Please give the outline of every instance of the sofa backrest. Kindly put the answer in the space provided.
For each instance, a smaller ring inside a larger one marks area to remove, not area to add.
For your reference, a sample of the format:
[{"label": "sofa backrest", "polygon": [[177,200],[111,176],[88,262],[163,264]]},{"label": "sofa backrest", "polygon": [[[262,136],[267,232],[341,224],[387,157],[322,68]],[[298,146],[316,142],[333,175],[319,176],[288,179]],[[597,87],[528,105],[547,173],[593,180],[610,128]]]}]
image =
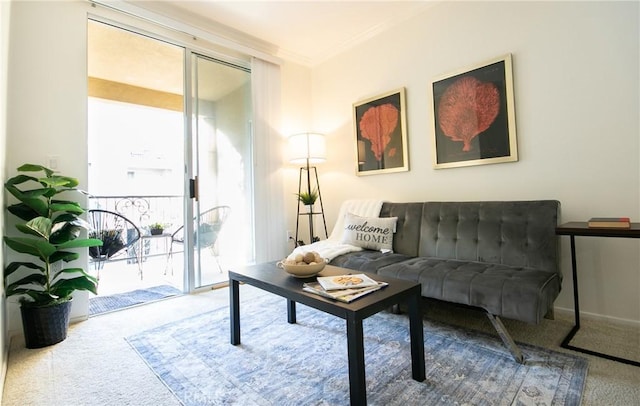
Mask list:
[{"label": "sofa backrest", "polygon": [[453,202],[383,203],[380,217],[398,217],[397,230],[394,236],[393,246],[394,252],[407,255],[482,262],[537,269],[560,273],[559,265],[558,238],[555,233],[560,213],[560,202],[553,200],[540,200],[536,201],[499,201]]}]

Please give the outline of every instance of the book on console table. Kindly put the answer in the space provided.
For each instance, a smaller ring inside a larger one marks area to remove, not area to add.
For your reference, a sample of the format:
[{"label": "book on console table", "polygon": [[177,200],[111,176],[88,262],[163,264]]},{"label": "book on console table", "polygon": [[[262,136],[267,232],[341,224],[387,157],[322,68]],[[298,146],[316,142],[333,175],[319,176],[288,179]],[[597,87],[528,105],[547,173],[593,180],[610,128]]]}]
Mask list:
[{"label": "book on console table", "polygon": [[349,303],[361,297],[378,290],[388,285],[386,282],[376,282],[376,285],[357,288],[336,289],[332,290],[325,290],[319,282],[309,282],[303,284],[303,290],[312,293],[328,298],[347,303]]},{"label": "book on console table", "polygon": [[630,228],[631,223],[630,218],[626,217],[595,217],[588,220],[588,227],[593,228]]}]

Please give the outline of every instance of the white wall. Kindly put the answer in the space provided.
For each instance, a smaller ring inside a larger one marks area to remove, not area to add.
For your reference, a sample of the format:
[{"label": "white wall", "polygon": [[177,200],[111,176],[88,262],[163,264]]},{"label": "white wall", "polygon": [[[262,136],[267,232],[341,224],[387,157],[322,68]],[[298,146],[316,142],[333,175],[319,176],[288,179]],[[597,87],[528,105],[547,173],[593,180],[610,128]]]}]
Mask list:
[{"label": "white wall", "polygon": [[[328,223],[333,224],[341,202],[351,197],[380,198],[392,201],[557,199],[562,202],[562,221],[585,220],[593,216],[629,216],[640,223],[639,64],[639,2],[447,2],[431,8],[397,27],[317,67],[312,70],[312,108],[314,129],[328,133],[329,161],[319,167]],[[436,170],[432,168],[431,79],[442,74],[479,63],[509,53],[513,55],[515,99],[519,162]],[[582,312],[640,322],[640,245],[638,240],[579,238],[577,242]],[[406,87],[410,172],[356,177],[355,172],[354,132],[352,118],[352,103],[401,87]],[[573,309],[573,302],[568,237],[562,237],[564,287],[556,304],[559,308]],[[289,229],[295,228],[295,218],[289,218]],[[287,184],[296,187],[296,180],[290,179]]]},{"label": "white wall", "polygon": [[281,66],[282,86],[282,96],[281,107],[283,112],[281,120],[281,129],[284,137],[295,134],[312,130],[311,126],[312,122],[311,108],[311,71],[309,68],[285,61]]},{"label": "white wall", "polygon": [[[64,174],[78,178],[80,182],[80,188],[86,188],[87,178],[87,153],[86,142],[87,120],[86,21],[88,5],[78,2],[61,1],[57,2],[15,2],[12,6],[10,33],[11,40],[9,52],[7,101],[7,134],[6,177],[15,176],[17,166],[28,162],[48,165],[47,156],[60,156],[58,171]],[[88,296],[87,292],[77,292],[74,296],[71,318],[87,314]],[[21,331],[19,308],[15,298],[10,298],[8,307],[9,313],[9,328],[11,332]],[[81,258],[78,263],[86,263],[86,258]],[[7,216],[8,226],[14,223]]]},{"label": "white wall", "polygon": [[[11,2],[0,1],[0,107],[0,144],[0,156],[0,179],[5,179],[5,156],[7,135],[6,128],[7,84],[8,51],[9,49],[9,34]],[[7,366],[9,341],[6,333],[7,329],[6,303],[4,299],[4,283],[0,284],[0,394],[2,393],[4,384]],[[4,226],[5,211],[0,209],[0,233],[4,235],[5,225]],[[5,193],[4,190],[0,193],[0,207],[5,207]],[[0,249],[0,264],[4,264],[4,243]],[[0,266],[0,280],[4,279],[3,271],[5,266]]]}]

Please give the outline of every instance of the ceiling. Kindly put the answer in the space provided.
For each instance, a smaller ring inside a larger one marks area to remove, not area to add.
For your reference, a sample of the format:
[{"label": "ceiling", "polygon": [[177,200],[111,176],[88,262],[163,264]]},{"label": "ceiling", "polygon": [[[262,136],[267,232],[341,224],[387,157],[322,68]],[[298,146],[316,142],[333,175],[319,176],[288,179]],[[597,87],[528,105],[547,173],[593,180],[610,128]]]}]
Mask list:
[{"label": "ceiling", "polygon": [[212,0],[190,1],[140,1],[132,0],[127,2],[142,8],[166,15],[201,28],[209,28],[214,27],[215,31],[233,40],[248,40],[270,48],[275,56],[308,66],[314,66],[337,54],[345,51],[359,43],[392,27],[444,0],[401,1],[331,1],[317,0],[277,1],[266,0],[258,1],[216,1]]}]

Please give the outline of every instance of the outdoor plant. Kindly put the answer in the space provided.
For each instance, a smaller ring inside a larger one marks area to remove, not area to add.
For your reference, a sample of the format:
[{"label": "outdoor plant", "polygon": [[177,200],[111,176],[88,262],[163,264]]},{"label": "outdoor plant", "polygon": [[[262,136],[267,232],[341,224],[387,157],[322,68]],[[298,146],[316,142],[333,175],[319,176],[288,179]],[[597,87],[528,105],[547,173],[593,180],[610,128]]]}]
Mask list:
[{"label": "outdoor plant", "polygon": [[43,172],[37,177],[24,174],[20,174],[9,179],[4,185],[6,190],[20,202],[8,207],[8,211],[22,220],[15,227],[26,236],[20,237],[3,236],[5,244],[14,251],[32,257],[32,261],[17,261],[9,263],[4,271],[6,297],[20,296],[21,307],[46,307],[70,301],[74,290],[84,290],[97,293],[97,279],[81,268],[73,267],[65,268],[65,264],[78,258],[80,253],[69,250],[102,246],[102,240],[94,238],[80,238],[81,231],[90,227],[88,223],[80,217],[85,211],[76,201],[61,200],[58,195],[78,191],[78,180],[74,178],[58,175],[52,170],[43,166],[26,163],[18,168],[18,172],[31,173]]},{"label": "outdoor plant", "polygon": [[162,234],[165,228],[165,224],[164,223],[156,222],[149,225],[149,229],[152,235],[153,234]]},{"label": "outdoor plant", "polygon": [[151,224],[150,224],[149,228],[153,230],[154,229],[160,230],[164,230],[165,226],[164,223],[156,222]]},{"label": "outdoor plant", "polygon": [[298,198],[298,200],[304,204],[305,205],[313,205],[319,196],[316,188],[315,187],[312,191],[308,192],[301,192],[296,194]]},{"label": "outdoor plant", "polygon": [[89,237],[101,240],[103,242],[102,246],[95,246],[89,247],[89,253],[91,257],[95,259],[103,257],[106,258],[110,258],[124,248],[125,244],[123,241],[121,230],[111,229],[107,229],[109,230],[93,231],[89,232]]}]

